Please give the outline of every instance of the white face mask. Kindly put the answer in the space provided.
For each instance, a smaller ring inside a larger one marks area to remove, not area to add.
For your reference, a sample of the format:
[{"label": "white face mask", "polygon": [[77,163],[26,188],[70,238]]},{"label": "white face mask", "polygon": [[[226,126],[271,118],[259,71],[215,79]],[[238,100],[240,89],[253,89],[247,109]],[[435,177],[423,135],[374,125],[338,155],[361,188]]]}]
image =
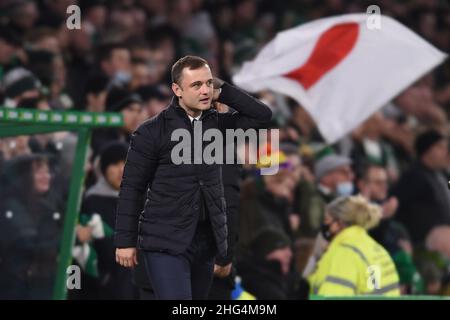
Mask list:
[{"label": "white face mask", "polygon": [[354,188],[353,183],[349,181],[345,182],[342,182],[337,185],[336,190],[336,194],[339,196],[349,196],[353,194]]},{"label": "white face mask", "polygon": [[120,71],[116,72],[113,78],[112,82],[114,82],[114,84],[124,84],[130,81],[131,79],[131,74],[128,72],[123,71]]}]

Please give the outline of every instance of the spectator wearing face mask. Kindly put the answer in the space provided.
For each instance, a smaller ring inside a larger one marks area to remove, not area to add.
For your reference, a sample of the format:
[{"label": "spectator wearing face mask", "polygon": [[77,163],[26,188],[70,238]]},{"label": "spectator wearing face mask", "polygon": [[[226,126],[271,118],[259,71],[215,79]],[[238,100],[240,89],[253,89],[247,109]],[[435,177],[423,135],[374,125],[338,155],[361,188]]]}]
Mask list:
[{"label": "spectator wearing face mask", "polygon": [[354,174],[351,167],[352,161],[347,157],[333,154],[329,154],[319,159],[315,164],[314,172],[316,185],[310,193],[308,197],[302,197],[301,216],[300,235],[307,237],[315,237],[319,231],[325,210],[326,204],[330,202],[338,196],[352,195],[354,191],[354,184],[353,186]]},{"label": "spectator wearing face mask", "polygon": [[126,87],[131,79],[131,59],[130,52],[126,45],[118,43],[112,43],[110,44],[106,44],[100,47],[98,53],[98,64],[99,72],[104,75],[108,77],[110,81],[109,83],[110,87]]},{"label": "spectator wearing face mask", "polygon": [[391,258],[384,248],[371,238],[367,231],[377,225],[381,217],[381,211],[379,206],[371,204],[362,196],[344,196],[336,199],[328,205],[324,219],[323,237],[330,242],[328,247],[318,262],[315,270],[308,278],[311,288],[311,293],[322,296],[341,296],[374,295],[396,296],[400,295],[398,274],[395,266]]}]

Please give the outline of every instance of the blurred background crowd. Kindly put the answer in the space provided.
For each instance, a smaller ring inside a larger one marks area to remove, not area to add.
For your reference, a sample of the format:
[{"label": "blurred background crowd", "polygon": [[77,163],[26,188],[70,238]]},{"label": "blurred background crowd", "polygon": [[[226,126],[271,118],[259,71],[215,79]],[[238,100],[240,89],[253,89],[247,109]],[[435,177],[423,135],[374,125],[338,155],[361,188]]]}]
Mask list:
[{"label": "blurred background crowd", "polygon": [[[279,31],[319,18],[348,13],[364,12],[374,1],[312,0],[292,1],[246,0],[2,0],[0,5],[0,100],[3,107],[49,110],[110,111],[123,113],[124,125],[120,128],[95,130],[91,141],[85,188],[73,256],[75,262],[82,266],[88,293],[73,294],[73,298],[138,298],[139,277],[115,265],[112,236],[116,203],[130,135],[140,123],[162,111],[172,99],[170,67],[179,58],[187,54],[199,55],[208,61],[214,75],[229,82],[244,61],[250,60]],[[381,222],[369,231],[371,236],[388,251],[399,274],[402,294],[450,294],[450,192],[448,185],[450,166],[448,147],[450,100],[450,65],[447,61],[412,85],[339,142],[330,146],[325,143],[311,118],[302,106],[288,97],[269,91],[260,92],[256,95],[271,108],[274,115],[270,128],[280,128],[281,169],[275,176],[258,176],[252,166],[244,165],[240,183],[241,191],[239,221],[235,228],[238,235],[232,273],[227,283],[232,289],[237,275],[243,289],[258,299],[284,299],[304,297],[308,290],[306,280],[314,259],[319,260],[324,251],[320,238],[327,204],[340,195],[359,194],[382,208]],[[77,136],[70,131],[0,139],[1,200],[0,207],[0,297],[50,298],[55,274],[66,201]],[[450,52],[450,4],[443,0],[377,1],[382,13],[397,19],[444,52]],[[81,29],[67,28],[67,7],[75,3],[81,8]]]}]

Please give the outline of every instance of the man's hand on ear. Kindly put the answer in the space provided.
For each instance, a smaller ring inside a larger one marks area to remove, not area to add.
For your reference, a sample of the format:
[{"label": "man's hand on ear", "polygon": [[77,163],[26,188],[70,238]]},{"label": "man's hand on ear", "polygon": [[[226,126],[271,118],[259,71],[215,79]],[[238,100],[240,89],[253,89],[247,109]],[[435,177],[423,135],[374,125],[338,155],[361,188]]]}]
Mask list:
[{"label": "man's hand on ear", "polygon": [[224,83],[224,81],[218,78],[213,78],[213,86],[214,90],[213,95],[213,101],[217,101],[219,97],[221,92],[221,88]]}]

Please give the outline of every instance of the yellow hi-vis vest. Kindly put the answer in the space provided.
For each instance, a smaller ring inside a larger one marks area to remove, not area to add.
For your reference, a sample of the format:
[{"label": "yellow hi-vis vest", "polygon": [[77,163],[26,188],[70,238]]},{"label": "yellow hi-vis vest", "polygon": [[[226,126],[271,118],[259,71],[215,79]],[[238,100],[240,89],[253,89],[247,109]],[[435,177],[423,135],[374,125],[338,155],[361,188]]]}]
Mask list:
[{"label": "yellow hi-vis vest", "polygon": [[336,296],[373,295],[396,296],[400,295],[398,274],[394,264],[391,258],[384,248],[369,236],[366,230],[358,226],[352,226],[346,228],[337,235],[331,242],[327,250],[319,261],[316,270],[308,278],[311,288],[311,293],[320,296]]}]

